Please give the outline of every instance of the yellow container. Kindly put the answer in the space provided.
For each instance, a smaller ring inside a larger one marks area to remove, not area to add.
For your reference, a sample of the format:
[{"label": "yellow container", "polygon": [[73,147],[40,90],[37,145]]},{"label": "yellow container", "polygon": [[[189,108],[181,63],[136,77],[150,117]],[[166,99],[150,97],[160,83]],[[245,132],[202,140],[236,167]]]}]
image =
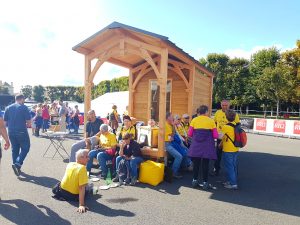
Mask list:
[{"label": "yellow container", "polygon": [[142,163],[141,163],[140,167],[139,180],[140,182],[149,184],[153,186],[156,186],[163,181],[164,175],[164,165],[163,163],[159,163],[149,160],[146,161]]}]

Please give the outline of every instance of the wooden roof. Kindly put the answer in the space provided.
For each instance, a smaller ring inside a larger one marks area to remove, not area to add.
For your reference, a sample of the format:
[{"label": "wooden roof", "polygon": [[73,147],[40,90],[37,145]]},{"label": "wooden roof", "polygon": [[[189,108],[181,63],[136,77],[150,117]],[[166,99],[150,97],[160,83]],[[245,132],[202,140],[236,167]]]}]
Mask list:
[{"label": "wooden roof", "polygon": [[[212,72],[187,53],[170,41],[168,37],[157,34],[137,28],[116,22],[114,22],[109,25],[96,33],[75,46],[71,49],[85,55],[90,55],[92,59],[98,57],[97,53],[100,49],[107,48],[114,40],[119,39],[127,36],[136,40],[155,47],[163,48],[168,48],[168,52],[169,58],[177,61],[184,64],[191,65],[195,65],[199,69],[206,74],[210,76],[215,76]],[[137,55],[131,54],[132,55],[114,56],[107,60],[109,62],[121,66],[129,68],[133,68],[145,62],[146,61]],[[151,58],[155,58],[158,55],[154,52],[150,52]]]}]

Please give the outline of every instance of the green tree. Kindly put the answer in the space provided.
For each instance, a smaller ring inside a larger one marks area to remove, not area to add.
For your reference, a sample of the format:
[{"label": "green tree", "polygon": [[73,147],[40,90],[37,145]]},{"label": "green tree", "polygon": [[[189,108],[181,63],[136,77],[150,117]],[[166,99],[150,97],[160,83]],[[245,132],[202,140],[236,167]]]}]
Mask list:
[{"label": "green tree", "polygon": [[33,89],[31,85],[24,85],[26,86],[22,86],[21,91],[21,92],[25,97],[26,98],[31,98],[32,96]]},{"label": "green tree", "polygon": [[266,111],[268,106],[271,106],[271,111],[273,106],[274,102],[273,102],[266,98],[262,98],[261,96],[258,96],[257,91],[255,91],[257,88],[259,78],[263,75],[263,71],[267,68],[275,68],[276,65],[280,58],[280,53],[278,49],[274,47],[270,48],[261,50],[252,55],[251,58],[249,67],[250,71],[249,83],[248,83],[250,90],[248,90],[248,95],[250,91],[253,95],[254,95],[256,100],[259,105],[262,104],[265,113],[264,113],[266,117]]},{"label": "green tree", "polygon": [[287,100],[288,96],[288,93],[290,89],[289,83],[287,79],[290,73],[290,69],[286,67],[281,65],[277,65],[275,68],[269,67],[268,67],[263,70],[263,74],[257,79],[257,85],[256,87],[258,96],[263,100],[269,101],[273,103],[276,103],[276,117],[280,116],[279,115],[279,110],[281,101],[286,100]]},{"label": "green tree", "polygon": [[45,87],[47,99],[51,101],[52,103],[55,100],[59,99],[59,94],[56,86],[47,86]]},{"label": "green tree", "polygon": [[41,85],[37,85],[39,86],[34,86],[33,89],[33,97],[35,101],[39,102],[43,102],[45,99],[45,88]]},{"label": "green tree", "polygon": [[225,75],[229,58],[227,55],[223,54],[211,53],[212,54],[208,54],[206,60],[205,59],[201,59],[201,63],[213,72],[215,73],[213,92],[213,98],[215,103],[219,102],[227,97],[227,92],[225,88],[224,89],[225,79]]},{"label": "green tree", "polygon": [[300,41],[299,39],[296,43],[296,48],[287,51],[283,53],[282,52],[282,56],[281,63],[289,67],[290,71],[290,76],[288,77],[288,81],[291,87],[289,96],[289,100],[293,103],[297,103],[298,105],[299,115],[300,117]]}]

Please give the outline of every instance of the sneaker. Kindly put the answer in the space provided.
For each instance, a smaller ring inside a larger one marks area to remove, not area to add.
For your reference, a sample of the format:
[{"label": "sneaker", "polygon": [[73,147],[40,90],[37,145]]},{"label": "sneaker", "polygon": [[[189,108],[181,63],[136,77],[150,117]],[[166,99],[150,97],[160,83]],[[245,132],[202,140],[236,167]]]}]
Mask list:
[{"label": "sneaker", "polygon": [[184,177],[178,173],[177,174],[173,174],[173,177],[176,179],[180,179]]},{"label": "sneaker", "polygon": [[12,168],[16,176],[19,177],[21,172],[21,170],[19,166],[15,164],[14,165],[13,163]]},{"label": "sneaker", "polygon": [[130,183],[130,178],[126,178],[124,181],[125,185],[129,185]]},{"label": "sneaker", "polygon": [[237,190],[238,188],[238,186],[236,185],[227,184],[223,186],[227,189]]},{"label": "sneaker", "polygon": [[230,185],[230,183],[231,182],[227,181],[223,183],[223,186],[228,185]]},{"label": "sneaker", "polygon": [[213,188],[213,186],[207,182],[202,182],[204,183],[200,184],[200,187],[204,190],[214,189]]},{"label": "sneaker", "polygon": [[192,182],[192,186],[193,188],[197,188],[199,185],[199,184],[198,180],[193,179]]},{"label": "sneaker", "polygon": [[137,178],[136,177],[132,177],[131,180],[130,185],[134,186],[136,183],[137,182]]},{"label": "sneaker", "polygon": [[119,180],[119,176],[117,174],[112,180],[112,182],[118,182]]}]

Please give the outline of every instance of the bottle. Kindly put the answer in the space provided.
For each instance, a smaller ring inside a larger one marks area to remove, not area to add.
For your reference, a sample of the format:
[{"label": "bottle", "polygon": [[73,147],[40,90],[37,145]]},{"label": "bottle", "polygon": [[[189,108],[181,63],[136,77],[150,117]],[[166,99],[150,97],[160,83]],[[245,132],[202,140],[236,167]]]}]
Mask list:
[{"label": "bottle", "polygon": [[106,180],[105,180],[107,185],[110,185],[112,182],[112,178],[110,168],[108,168],[108,172],[107,175]]}]

